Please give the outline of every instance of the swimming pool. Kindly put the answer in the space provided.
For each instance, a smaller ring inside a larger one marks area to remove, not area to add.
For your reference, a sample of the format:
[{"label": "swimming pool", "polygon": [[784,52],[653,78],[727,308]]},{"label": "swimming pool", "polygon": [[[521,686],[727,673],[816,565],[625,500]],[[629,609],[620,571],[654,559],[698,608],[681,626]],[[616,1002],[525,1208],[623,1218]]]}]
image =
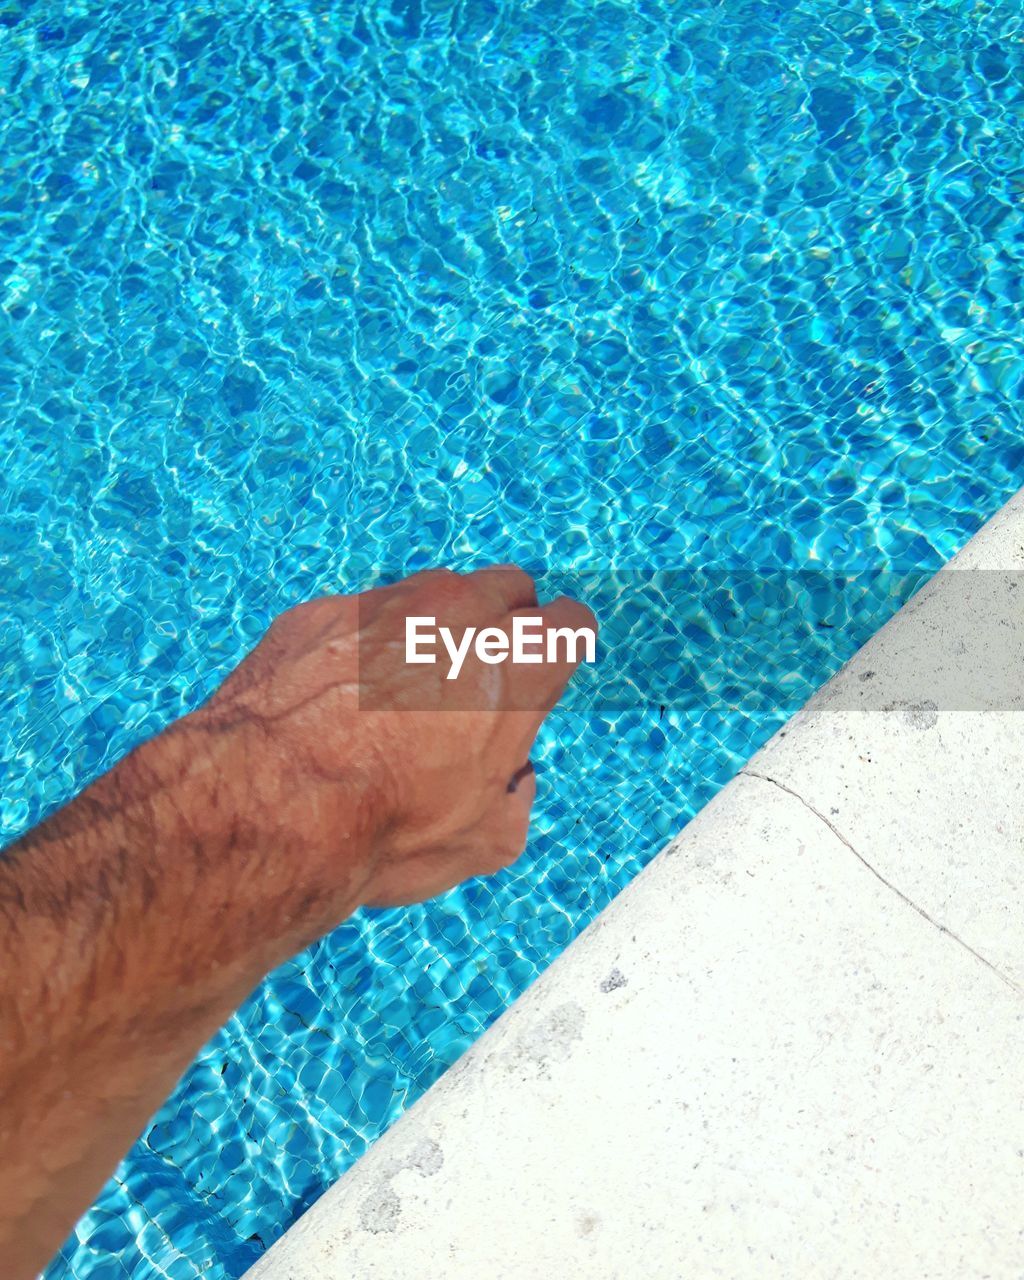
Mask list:
[{"label": "swimming pool", "polygon": [[[722,574],[823,568],[895,575],[937,567],[1023,482],[1021,307],[1024,64],[1017,4],[802,4],[416,3],[381,5],[78,3],[0,3],[0,391],[3,408],[2,838],[11,839],[216,686],[282,607],[325,590],[349,590],[435,562],[464,567],[508,559],[569,574],[709,567]],[[586,685],[550,720],[538,747],[541,793],[531,846],[515,869],[408,911],[362,913],[272,977],[207,1048],[49,1269],[49,1279],[234,1278],[450,1063],[901,598],[900,590],[871,592],[854,632],[827,626],[799,658],[768,636],[753,648],[724,623],[687,636],[707,677],[666,707],[641,686],[631,704]]]}]

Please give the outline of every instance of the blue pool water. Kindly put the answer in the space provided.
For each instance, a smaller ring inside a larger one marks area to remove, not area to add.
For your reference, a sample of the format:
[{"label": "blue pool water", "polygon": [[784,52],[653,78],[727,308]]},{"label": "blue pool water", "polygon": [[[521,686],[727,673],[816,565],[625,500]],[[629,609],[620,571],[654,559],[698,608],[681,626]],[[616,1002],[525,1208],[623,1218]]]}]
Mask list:
[{"label": "blue pool water", "polygon": [[[915,571],[937,567],[1024,481],[1022,315],[1024,24],[1018,3],[822,3],[401,0],[379,5],[160,0],[0,0],[0,454],[3,464],[0,760],[5,764],[0,835],[10,840],[215,687],[285,605],[438,562],[463,568],[507,559],[562,572],[677,568]],[[513,870],[407,911],[362,913],[272,977],[204,1051],[52,1264],[48,1280],[233,1279],[428,1086],[906,593],[871,592],[853,627],[826,625],[800,650],[714,615],[684,632],[702,676],[678,699],[604,699],[591,682],[553,716],[537,747],[541,792],[531,846]],[[653,671],[666,657],[655,635],[641,656]]]}]

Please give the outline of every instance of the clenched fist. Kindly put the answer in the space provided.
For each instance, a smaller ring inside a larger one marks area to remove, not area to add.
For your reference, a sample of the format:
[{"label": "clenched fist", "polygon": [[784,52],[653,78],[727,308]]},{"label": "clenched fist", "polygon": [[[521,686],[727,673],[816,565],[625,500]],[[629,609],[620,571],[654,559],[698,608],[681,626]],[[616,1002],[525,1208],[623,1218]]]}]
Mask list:
[{"label": "clenched fist", "polygon": [[297,876],[308,893],[319,892],[322,914],[310,902],[315,928],[327,927],[348,899],[372,905],[408,903],[440,893],[467,877],[499,869],[516,859],[524,848],[535,785],[529,754],[541,723],[561,695],[578,661],[565,644],[557,661],[487,663],[470,647],[454,680],[445,663],[407,662],[407,618],[430,617],[453,634],[495,627],[510,634],[516,614],[541,619],[544,628],[597,628],[589,609],[565,598],[539,608],[532,578],[515,568],[495,567],[463,576],[439,569],[357,596],[326,597],[298,606],[277,619],[259,645],[204,708],[185,721],[190,731],[238,738],[237,754],[227,764],[241,773],[243,786],[231,790],[261,818],[267,840],[279,848],[285,874]]}]

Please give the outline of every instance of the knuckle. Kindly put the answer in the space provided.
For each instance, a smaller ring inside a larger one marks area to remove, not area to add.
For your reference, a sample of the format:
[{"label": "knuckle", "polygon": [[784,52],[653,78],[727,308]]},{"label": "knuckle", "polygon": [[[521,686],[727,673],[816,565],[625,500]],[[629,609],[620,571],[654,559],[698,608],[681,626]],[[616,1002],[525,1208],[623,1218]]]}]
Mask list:
[{"label": "knuckle", "polygon": [[490,567],[474,576],[475,581],[487,589],[491,595],[503,609],[509,609],[533,607],[537,600],[536,584],[533,575],[518,566],[509,564]]},{"label": "knuckle", "polygon": [[578,627],[586,627],[595,631],[598,625],[596,616],[587,605],[570,597],[559,597],[550,607],[553,619],[560,624]]},{"label": "knuckle", "polygon": [[516,568],[510,571],[509,583],[515,590],[516,595],[526,598],[536,597],[536,584],[534,576],[525,570]]},{"label": "knuckle", "polygon": [[451,569],[440,569],[432,572],[431,581],[427,584],[431,600],[441,604],[454,604],[463,601],[469,592],[468,580]]},{"label": "knuckle", "polygon": [[420,571],[408,579],[409,585],[418,588],[428,588],[432,590],[459,577],[454,571],[446,567],[437,567]]}]

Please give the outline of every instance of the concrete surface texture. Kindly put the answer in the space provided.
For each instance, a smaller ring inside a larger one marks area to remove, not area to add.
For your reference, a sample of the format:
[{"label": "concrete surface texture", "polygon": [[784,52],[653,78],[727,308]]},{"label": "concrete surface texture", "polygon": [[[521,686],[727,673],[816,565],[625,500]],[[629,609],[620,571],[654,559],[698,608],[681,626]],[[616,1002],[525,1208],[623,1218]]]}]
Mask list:
[{"label": "concrete surface texture", "polygon": [[908,1278],[1024,1277],[1024,545],[1024,492],[1018,496],[797,715],[480,1040],[249,1272],[249,1280],[348,1280],[355,1277],[547,1280],[556,1277]]}]

